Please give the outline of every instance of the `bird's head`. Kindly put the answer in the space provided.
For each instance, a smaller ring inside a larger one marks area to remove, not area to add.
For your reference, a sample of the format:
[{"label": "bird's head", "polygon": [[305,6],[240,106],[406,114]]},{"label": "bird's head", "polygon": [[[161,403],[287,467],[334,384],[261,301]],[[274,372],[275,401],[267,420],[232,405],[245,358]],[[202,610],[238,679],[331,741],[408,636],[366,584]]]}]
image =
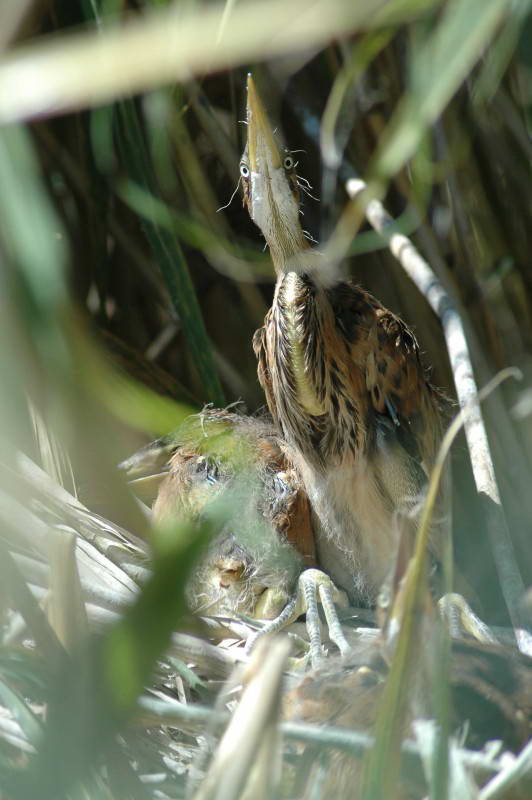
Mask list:
[{"label": "bird's head", "polygon": [[252,219],[261,230],[268,244],[277,272],[297,267],[298,253],[308,248],[299,221],[300,198],[294,160],[290,153],[278,145],[270,123],[251,76],[247,78],[247,144],[240,163],[240,172],[244,188],[244,202]]}]

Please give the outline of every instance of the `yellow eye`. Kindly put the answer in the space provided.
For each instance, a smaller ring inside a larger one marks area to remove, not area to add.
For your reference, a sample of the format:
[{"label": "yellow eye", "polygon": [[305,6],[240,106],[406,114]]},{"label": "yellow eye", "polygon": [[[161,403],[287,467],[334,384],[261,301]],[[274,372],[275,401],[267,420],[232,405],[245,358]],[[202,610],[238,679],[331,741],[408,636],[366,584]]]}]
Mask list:
[{"label": "yellow eye", "polygon": [[285,156],[283,164],[285,169],[292,169],[294,166],[294,161],[292,157],[293,156],[288,155],[286,156]]},{"label": "yellow eye", "polygon": [[247,165],[241,162],[240,167],[240,173],[242,177],[247,178],[248,178],[250,173],[249,169]]}]

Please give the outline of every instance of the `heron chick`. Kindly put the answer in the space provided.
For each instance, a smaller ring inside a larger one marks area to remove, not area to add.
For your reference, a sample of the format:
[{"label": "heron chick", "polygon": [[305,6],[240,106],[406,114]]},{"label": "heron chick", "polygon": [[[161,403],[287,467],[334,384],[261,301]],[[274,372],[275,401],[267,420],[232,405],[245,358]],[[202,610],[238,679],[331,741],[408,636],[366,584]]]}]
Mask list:
[{"label": "heron chick", "polygon": [[317,605],[321,601],[329,627],[329,635],[343,653],[349,650],[333,605],[346,603],[345,595],[337,590],[328,576],[317,570],[308,498],[287,447],[268,418],[249,417],[239,413],[207,408],[199,414],[189,417],[176,432],[148,446],[121,465],[133,479],[132,487],[138,494],[147,487],[153,492],[154,477],[158,492],[152,509],[155,522],[170,520],[191,520],[200,524],[207,519],[212,522],[216,532],[188,583],[187,594],[190,608],[201,615],[234,617],[240,614],[269,622],[246,643],[249,650],[260,634],[281,630],[306,612],[312,666],[318,665],[322,655],[320,624]]}]

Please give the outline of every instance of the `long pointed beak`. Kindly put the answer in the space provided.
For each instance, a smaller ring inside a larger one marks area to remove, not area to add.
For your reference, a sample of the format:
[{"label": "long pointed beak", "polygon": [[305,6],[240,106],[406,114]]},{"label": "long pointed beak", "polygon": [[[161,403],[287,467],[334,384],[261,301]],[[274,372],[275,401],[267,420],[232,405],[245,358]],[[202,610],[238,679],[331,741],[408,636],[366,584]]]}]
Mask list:
[{"label": "long pointed beak", "polygon": [[266,112],[257,92],[252,76],[248,74],[247,85],[247,132],[248,154],[251,173],[260,173],[265,177],[271,176],[272,170],[280,168],[282,163],[280,153],[269,121]]},{"label": "long pointed beak", "polygon": [[255,223],[261,230],[269,246],[274,266],[278,272],[295,268],[299,254],[307,248],[299,220],[299,198],[284,169],[282,152],[277,145],[270,122],[258,94],[252,77],[248,75],[247,88],[247,137],[246,154],[250,172],[246,180],[246,204],[251,217]]}]

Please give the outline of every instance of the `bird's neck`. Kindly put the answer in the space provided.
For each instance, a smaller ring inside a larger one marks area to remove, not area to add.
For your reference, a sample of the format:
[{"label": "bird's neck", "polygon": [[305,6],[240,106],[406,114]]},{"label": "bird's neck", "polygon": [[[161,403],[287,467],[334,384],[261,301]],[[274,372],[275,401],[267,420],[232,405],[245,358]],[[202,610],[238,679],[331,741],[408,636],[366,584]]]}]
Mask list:
[{"label": "bird's neck", "polygon": [[294,274],[300,278],[304,276],[307,283],[310,282],[318,288],[329,289],[342,282],[343,278],[337,264],[329,262],[320,251],[309,246],[308,242],[304,237],[302,230],[298,228],[297,232],[291,231],[289,237],[277,237],[272,241],[266,236],[278,283],[286,274]]},{"label": "bird's neck", "polygon": [[301,228],[283,230],[283,235],[279,235],[279,230],[282,230],[282,225],[277,231],[277,235],[273,237],[266,237],[276,274],[278,278],[283,275],[292,272],[299,274],[309,273],[309,263],[314,261],[314,254],[304,236]]},{"label": "bird's neck", "polygon": [[317,319],[313,318],[315,293],[315,288],[306,274],[290,271],[278,273],[274,302],[274,306],[278,320],[279,334],[284,341],[284,350],[293,379],[298,400],[304,411],[311,416],[319,416],[326,412],[318,395],[309,362],[308,349],[310,335],[316,335],[314,328]]}]

